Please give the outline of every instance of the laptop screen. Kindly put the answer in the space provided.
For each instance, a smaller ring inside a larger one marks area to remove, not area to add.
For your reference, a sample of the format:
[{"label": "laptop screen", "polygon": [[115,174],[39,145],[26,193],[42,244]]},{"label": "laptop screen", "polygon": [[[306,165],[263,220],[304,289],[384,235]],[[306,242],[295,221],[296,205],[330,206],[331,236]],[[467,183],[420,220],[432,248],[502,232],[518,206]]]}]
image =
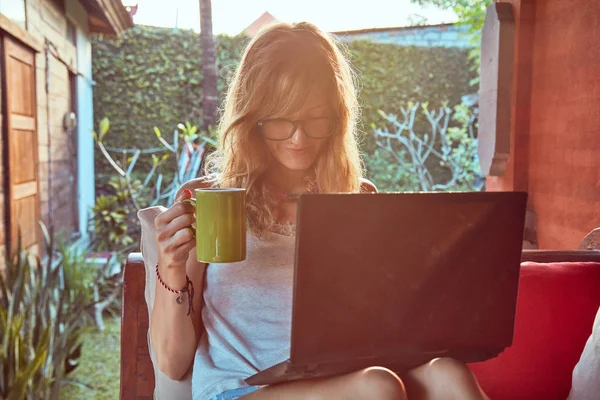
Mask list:
[{"label": "laptop screen", "polygon": [[476,348],[503,347],[509,345],[512,341],[526,202],[526,193],[409,193],[377,194],[304,194],[299,201],[296,247],[296,264],[292,326],[291,361],[295,363],[333,362],[350,358],[384,356],[407,351],[435,351],[463,347]]}]

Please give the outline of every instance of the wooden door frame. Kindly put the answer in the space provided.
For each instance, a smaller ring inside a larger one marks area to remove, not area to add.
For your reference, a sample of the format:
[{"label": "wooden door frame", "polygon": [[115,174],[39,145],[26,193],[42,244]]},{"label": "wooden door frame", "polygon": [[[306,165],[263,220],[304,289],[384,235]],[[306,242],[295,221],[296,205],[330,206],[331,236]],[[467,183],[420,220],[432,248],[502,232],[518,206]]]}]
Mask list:
[{"label": "wooden door frame", "polygon": [[8,34],[0,29],[0,121],[0,132],[2,144],[1,158],[2,166],[1,182],[4,198],[2,206],[3,210],[2,228],[4,232],[4,243],[0,244],[5,246],[6,255],[10,258],[12,246],[12,234],[10,212],[11,205],[10,188],[9,154],[8,145],[8,119],[6,105],[6,89],[5,69],[6,71],[4,52],[4,37]]},{"label": "wooden door frame", "polygon": [[[13,239],[13,220],[16,210],[13,209],[13,197],[11,181],[10,144],[10,140],[9,136],[11,125],[8,104],[7,78],[8,70],[6,61],[7,57],[6,52],[6,43],[10,42],[19,49],[31,53],[33,57],[32,68],[33,73],[32,80],[32,97],[34,104],[32,109],[34,128],[34,145],[35,151],[34,170],[36,185],[36,196],[35,205],[36,225],[41,220],[41,199],[40,182],[38,129],[37,108],[38,104],[37,99],[37,76],[35,54],[35,49],[31,49],[27,44],[1,30],[0,31],[0,79],[1,95],[0,106],[2,116],[1,131],[3,144],[2,153],[3,172],[2,177],[2,183],[4,194],[4,222],[6,252],[9,257],[15,248],[16,244]],[[36,227],[35,239],[38,249],[38,255],[41,256],[43,252],[43,247],[41,241],[41,229],[37,225]]]}]

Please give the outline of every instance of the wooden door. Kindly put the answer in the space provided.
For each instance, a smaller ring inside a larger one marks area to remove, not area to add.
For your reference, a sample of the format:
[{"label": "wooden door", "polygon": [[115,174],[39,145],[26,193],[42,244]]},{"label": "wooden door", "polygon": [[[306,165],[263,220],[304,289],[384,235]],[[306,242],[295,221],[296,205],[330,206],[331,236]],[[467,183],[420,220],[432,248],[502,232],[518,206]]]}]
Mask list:
[{"label": "wooden door", "polygon": [[4,74],[6,92],[5,97],[5,111],[7,118],[8,170],[9,214],[8,219],[10,223],[10,249],[15,250],[19,233],[23,249],[29,249],[35,253],[39,251],[40,231],[38,222],[40,218],[39,195],[38,148],[36,118],[35,71],[34,52],[14,40],[5,36],[3,40]]}]

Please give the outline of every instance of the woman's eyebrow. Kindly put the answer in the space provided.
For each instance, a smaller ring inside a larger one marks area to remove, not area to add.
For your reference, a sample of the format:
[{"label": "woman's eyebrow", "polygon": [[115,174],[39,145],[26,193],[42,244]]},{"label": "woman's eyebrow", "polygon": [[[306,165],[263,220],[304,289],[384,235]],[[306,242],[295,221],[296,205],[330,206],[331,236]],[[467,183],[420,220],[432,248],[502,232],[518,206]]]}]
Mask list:
[{"label": "woman's eyebrow", "polygon": [[[328,106],[328,104],[326,103],[321,103],[319,104],[314,106],[300,112],[298,112],[291,115],[294,115],[299,116],[303,115],[308,114],[317,110],[317,111],[324,108]],[[285,118],[291,119],[295,119],[290,115]]]},{"label": "woman's eyebrow", "polygon": [[306,110],[306,112],[314,111],[315,110],[326,107],[327,105],[326,103],[322,103],[317,105],[316,105]]}]

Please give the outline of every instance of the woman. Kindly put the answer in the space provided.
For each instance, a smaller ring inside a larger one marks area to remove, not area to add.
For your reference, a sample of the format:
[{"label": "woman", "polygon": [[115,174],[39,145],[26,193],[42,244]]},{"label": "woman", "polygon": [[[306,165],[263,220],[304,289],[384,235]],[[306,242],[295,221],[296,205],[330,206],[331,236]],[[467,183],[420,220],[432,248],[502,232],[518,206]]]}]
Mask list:
[{"label": "woman", "polygon": [[[375,192],[374,185],[361,177],[361,165],[356,137],[357,103],[351,68],[330,37],[309,23],[275,25],[259,34],[248,46],[227,94],[220,130],[220,148],[210,159],[211,178],[190,181],[183,186],[175,204],[156,218],[159,261],[157,269],[162,284],[157,289],[150,330],[159,368],[173,379],[180,379],[193,364],[192,389],[194,400],[242,399],[479,399],[486,398],[468,368],[453,359],[438,359],[398,376],[394,372],[376,366],[340,376],[291,382],[262,387],[248,387],[244,379],[289,357],[289,350],[296,199],[302,192]],[[239,263],[208,266],[195,261],[194,240],[188,227],[194,220],[194,207],[182,200],[191,197],[193,189],[211,186],[245,188],[247,192],[248,251],[246,260]],[[189,288],[188,279],[200,294],[191,297],[192,308],[186,300],[179,304],[173,291]]]}]

